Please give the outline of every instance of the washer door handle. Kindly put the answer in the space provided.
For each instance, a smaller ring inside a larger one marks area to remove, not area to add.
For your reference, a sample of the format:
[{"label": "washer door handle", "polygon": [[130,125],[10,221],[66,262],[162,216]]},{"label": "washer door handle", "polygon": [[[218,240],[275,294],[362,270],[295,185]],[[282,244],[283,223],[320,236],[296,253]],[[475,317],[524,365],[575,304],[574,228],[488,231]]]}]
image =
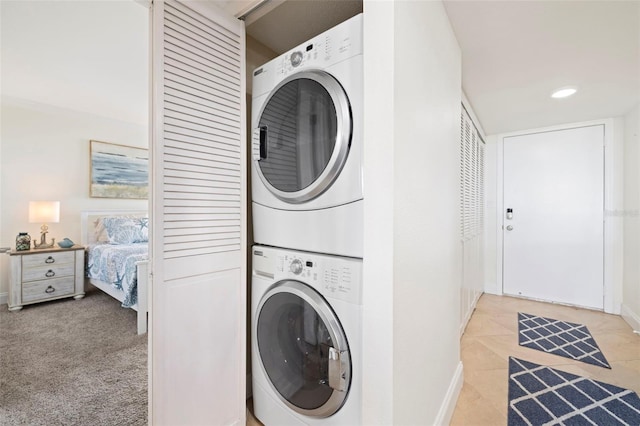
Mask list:
[{"label": "washer door handle", "polygon": [[341,352],[331,346],[329,349],[328,372],[329,386],[335,390],[343,392],[346,391],[347,384],[346,383],[346,366],[343,364],[348,361],[349,357],[347,351],[343,351]]}]

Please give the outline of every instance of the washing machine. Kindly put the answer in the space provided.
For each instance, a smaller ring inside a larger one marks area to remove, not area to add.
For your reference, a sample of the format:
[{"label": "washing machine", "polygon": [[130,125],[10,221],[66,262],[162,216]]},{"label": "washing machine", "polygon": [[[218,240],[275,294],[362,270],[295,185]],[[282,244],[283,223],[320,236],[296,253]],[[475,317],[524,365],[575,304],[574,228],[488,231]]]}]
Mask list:
[{"label": "washing machine", "polygon": [[254,239],[256,243],[345,256],[362,257],[363,184],[362,180],[363,110],[362,14],[346,21],[256,69],[253,73],[252,123],[252,206]]},{"label": "washing machine", "polygon": [[252,383],[254,415],[267,426],[332,425],[361,425],[362,396],[361,338],[362,330],[361,275],[362,259],[333,256],[261,246],[253,246],[252,293]]}]

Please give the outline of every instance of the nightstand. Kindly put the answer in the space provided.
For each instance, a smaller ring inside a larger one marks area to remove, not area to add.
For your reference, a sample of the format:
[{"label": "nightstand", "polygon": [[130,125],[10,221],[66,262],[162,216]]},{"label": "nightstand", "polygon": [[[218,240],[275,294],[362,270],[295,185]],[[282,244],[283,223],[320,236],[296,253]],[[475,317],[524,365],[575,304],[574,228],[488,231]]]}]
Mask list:
[{"label": "nightstand", "polygon": [[11,261],[9,277],[10,281],[8,306],[10,311],[18,311],[25,305],[69,297],[80,299],[84,297],[84,246],[75,245],[70,248],[33,249],[26,251],[17,251],[13,250],[9,253]]}]

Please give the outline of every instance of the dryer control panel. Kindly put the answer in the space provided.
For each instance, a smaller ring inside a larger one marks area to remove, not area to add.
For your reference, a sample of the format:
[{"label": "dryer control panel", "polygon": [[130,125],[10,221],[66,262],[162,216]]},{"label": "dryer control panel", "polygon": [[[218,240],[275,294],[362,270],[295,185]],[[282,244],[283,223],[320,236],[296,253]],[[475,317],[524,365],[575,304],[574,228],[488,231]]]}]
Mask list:
[{"label": "dryer control panel", "polygon": [[362,54],[363,50],[362,35],[362,14],[359,14],[313,38],[305,43],[300,45],[259,67],[253,71],[253,97],[259,96],[269,91],[272,87],[275,81],[279,81],[291,74],[303,69],[326,69],[349,58]]},{"label": "dryer control panel", "polygon": [[287,279],[299,281],[311,286],[325,297],[337,299],[361,305],[361,294],[362,284],[361,279],[362,259],[348,258],[296,251],[284,250],[267,247],[254,246],[253,251],[253,264],[254,274],[271,277],[275,282]]},{"label": "dryer control panel", "polygon": [[[349,58],[362,53],[362,42],[361,27],[350,25],[339,25],[295,48],[277,58],[273,61],[276,74],[283,77],[297,71],[302,68],[325,68]],[[356,32],[352,28],[357,28]]]}]

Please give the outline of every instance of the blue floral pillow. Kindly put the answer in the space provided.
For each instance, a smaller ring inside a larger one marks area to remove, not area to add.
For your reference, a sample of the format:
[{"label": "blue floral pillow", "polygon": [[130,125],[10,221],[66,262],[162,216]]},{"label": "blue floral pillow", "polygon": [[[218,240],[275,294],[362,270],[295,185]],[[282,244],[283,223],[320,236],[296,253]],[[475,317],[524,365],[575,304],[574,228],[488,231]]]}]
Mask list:
[{"label": "blue floral pillow", "polygon": [[129,244],[149,241],[148,240],[148,218],[143,217],[139,218],[123,217],[104,217],[103,222],[108,238],[110,244]]}]

